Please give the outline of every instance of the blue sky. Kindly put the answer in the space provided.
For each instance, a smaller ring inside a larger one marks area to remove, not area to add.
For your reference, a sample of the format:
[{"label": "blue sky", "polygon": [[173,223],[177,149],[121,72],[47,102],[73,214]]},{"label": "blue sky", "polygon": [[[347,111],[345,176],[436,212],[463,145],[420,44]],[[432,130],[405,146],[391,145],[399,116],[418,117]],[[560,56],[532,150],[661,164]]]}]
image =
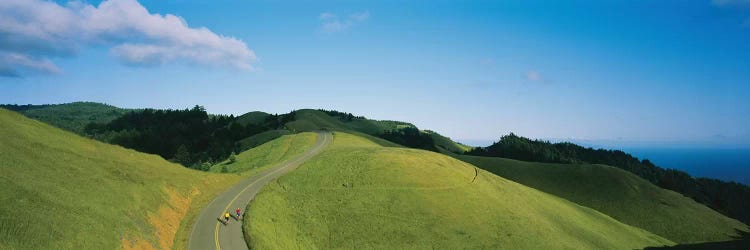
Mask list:
[{"label": "blue sky", "polygon": [[[267,1],[158,1],[110,0],[106,9],[98,1],[84,3],[50,2],[9,0],[0,5],[0,13],[17,20],[0,25],[0,76],[0,103],[38,104],[78,101],[98,101],[122,107],[186,108],[200,103],[211,113],[238,114],[253,110],[281,113],[300,108],[337,109],[377,119],[405,120],[462,141],[477,142],[493,140],[509,132],[534,138],[575,140],[600,145],[690,145],[748,147],[750,139],[750,0],[656,1],[470,1],[311,1],[291,2]],[[139,6],[160,18],[138,18]],[[69,23],[32,16],[69,16]],[[49,15],[47,11],[73,14]],[[38,36],[36,29],[48,32]],[[61,28],[50,24],[69,24]],[[178,19],[164,18],[169,13]]]}]

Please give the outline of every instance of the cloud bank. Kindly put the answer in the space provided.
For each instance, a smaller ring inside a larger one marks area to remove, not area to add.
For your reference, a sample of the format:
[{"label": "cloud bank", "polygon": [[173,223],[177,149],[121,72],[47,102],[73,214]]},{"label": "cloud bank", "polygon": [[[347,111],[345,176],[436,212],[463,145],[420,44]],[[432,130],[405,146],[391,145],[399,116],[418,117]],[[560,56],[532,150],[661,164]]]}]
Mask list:
[{"label": "cloud bank", "polygon": [[135,0],[106,0],[95,6],[81,2],[70,2],[64,6],[56,3],[39,0],[1,0],[0,5],[0,76],[20,76],[24,74],[42,73],[55,74],[61,71],[49,60],[53,58],[75,56],[80,49],[93,46],[109,46],[111,55],[127,65],[151,66],[174,62],[186,62],[195,64],[244,69],[251,69],[256,57],[243,41],[217,34],[204,27],[197,28],[189,27],[186,21],[180,17],[170,14],[163,15],[149,13],[147,9]]},{"label": "cloud bank", "polygon": [[328,12],[321,13],[319,16],[321,23],[321,30],[326,33],[334,33],[338,32],[343,31],[357,24],[368,20],[370,16],[369,11],[360,12],[354,13],[342,18],[335,14]]},{"label": "cloud bank", "polygon": [[0,76],[11,77],[20,77],[25,74],[56,74],[62,71],[50,61],[43,58],[32,58],[22,54],[14,53],[0,53]]}]

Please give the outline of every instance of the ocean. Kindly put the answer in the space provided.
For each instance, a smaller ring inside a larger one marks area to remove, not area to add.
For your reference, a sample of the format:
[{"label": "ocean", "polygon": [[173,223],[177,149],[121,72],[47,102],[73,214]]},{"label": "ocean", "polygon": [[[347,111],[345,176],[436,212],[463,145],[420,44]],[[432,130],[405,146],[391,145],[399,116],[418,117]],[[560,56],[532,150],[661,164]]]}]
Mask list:
[{"label": "ocean", "polygon": [[631,148],[622,148],[622,150],[640,159],[648,159],[654,164],[663,168],[670,168],[684,171],[695,177],[706,177],[729,181],[733,181],[745,184],[750,186],[750,149],[714,148],[660,148],[635,147]]}]

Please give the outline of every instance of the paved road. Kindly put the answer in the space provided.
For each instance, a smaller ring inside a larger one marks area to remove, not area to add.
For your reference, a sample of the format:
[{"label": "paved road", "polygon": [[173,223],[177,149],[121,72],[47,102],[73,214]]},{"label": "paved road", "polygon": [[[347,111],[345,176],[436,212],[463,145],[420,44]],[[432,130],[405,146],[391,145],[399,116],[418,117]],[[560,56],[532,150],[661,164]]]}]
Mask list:
[{"label": "paved road", "polygon": [[242,181],[225,192],[213,200],[207,207],[203,209],[192,229],[190,237],[188,240],[188,249],[192,250],[225,249],[248,249],[242,231],[242,222],[231,218],[227,225],[220,223],[218,219],[227,211],[234,216],[234,210],[239,207],[243,209],[243,213],[247,205],[261,189],[265,184],[292,170],[305,161],[320,153],[332,140],[332,135],[328,132],[318,132],[318,138],[316,144],[300,156],[273,167]]}]

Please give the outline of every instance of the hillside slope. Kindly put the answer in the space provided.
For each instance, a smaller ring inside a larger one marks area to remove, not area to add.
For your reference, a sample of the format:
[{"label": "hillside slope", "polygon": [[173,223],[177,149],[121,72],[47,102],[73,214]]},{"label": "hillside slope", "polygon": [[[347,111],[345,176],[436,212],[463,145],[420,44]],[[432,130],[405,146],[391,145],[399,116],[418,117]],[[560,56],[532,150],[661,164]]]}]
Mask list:
[{"label": "hillside slope", "polygon": [[526,162],[502,158],[469,156],[456,156],[460,159],[503,177],[597,210],[627,224],[642,228],[676,242],[683,243],[730,240],[737,236],[736,230],[748,230],[747,226],[738,221],[727,217],[709,208],[675,192],[660,188],[633,174],[618,168],[602,165],[580,164],[559,164]]},{"label": "hillside slope", "polygon": [[285,135],[292,134],[292,132],[287,130],[279,129],[274,130],[270,130],[258,133],[251,136],[245,138],[236,142],[237,148],[240,152],[256,147],[260,145],[278,138]]},{"label": "hillside slope", "polygon": [[268,116],[270,116],[270,114],[264,112],[258,111],[252,111],[236,117],[236,121],[241,124],[243,125],[254,124],[259,124],[263,123]]},{"label": "hillside slope", "polygon": [[692,176],[683,170],[664,168],[656,165],[648,159],[640,159],[621,150],[586,147],[568,142],[561,142],[553,143],[538,139],[534,140],[511,133],[503,136],[499,140],[487,147],[477,147],[466,153],[468,155],[506,158],[534,162],[557,163],[579,163],[602,164],[619,168],[634,174],[662,188],[677,192],[734,219],[750,225],[750,186],[739,183],[709,178]]},{"label": "hillside slope", "polygon": [[472,147],[456,142],[449,138],[439,134],[439,133],[429,130],[425,130],[424,132],[429,134],[432,138],[434,142],[436,147],[440,153],[443,153],[449,155],[457,154],[461,154],[468,151],[472,149]]},{"label": "hillside slope", "polygon": [[304,131],[324,128],[336,130],[350,130],[372,135],[404,127],[415,127],[414,125],[406,122],[373,120],[362,117],[347,116],[343,116],[344,113],[340,113],[336,111],[325,111],[309,109],[302,109],[294,111],[295,120],[287,124],[287,127]]},{"label": "hillside slope", "polygon": [[311,131],[323,129],[338,131],[343,131],[363,137],[375,142],[380,145],[390,147],[404,147],[397,144],[372,135],[389,130],[399,128],[399,126],[414,126],[410,124],[390,121],[380,121],[365,119],[355,119],[346,122],[341,119],[331,116],[322,111],[309,109],[303,109],[295,111],[295,119],[285,125],[288,129],[295,131]]},{"label": "hillside slope", "polygon": [[[413,147],[427,149],[450,154],[467,152],[471,148],[456,142],[433,131],[426,130],[419,133],[423,138],[418,139],[429,139],[430,143],[421,146],[409,145],[409,141],[416,139],[403,134],[391,134],[388,140],[382,134],[407,128],[418,129],[412,123],[386,120],[374,120],[341,112],[309,109],[301,109],[285,114],[271,114],[259,111],[252,111],[232,119],[226,128],[229,132],[222,131],[218,136],[249,134],[234,139],[234,152],[246,150],[277,138],[281,135],[296,132],[327,129],[352,133],[368,138],[384,146],[397,147]],[[118,121],[114,129],[106,126],[131,111],[138,113],[149,110],[130,110],[93,102],[73,102],[75,103],[44,105],[0,105],[21,113],[27,116],[67,130],[103,141],[121,145],[127,141],[135,141],[137,145],[123,145],[149,153],[156,153],[170,159],[177,148],[170,148],[168,154],[162,150],[146,149],[160,144],[137,138],[122,138],[125,135],[144,133],[138,129],[122,129],[124,121]],[[214,152],[190,152],[199,155],[201,161],[216,160],[217,156]],[[184,141],[184,139],[166,138],[159,138],[162,142]],[[196,168],[197,159],[183,164]],[[101,124],[84,131],[89,123]],[[139,123],[139,119],[130,120],[124,123]],[[201,153],[210,154],[209,158],[203,157]],[[209,115],[207,117],[221,118],[221,116]],[[220,151],[226,151],[220,147],[213,147]],[[154,121],[140,123],[151,125]],[[217,157],[221,159],[227,156],[222,154]],[[165,112],[169,110],[150,110]],[[188,121],[178,120],[188,124]]]},{"label": "hillside slope", "polygon": [[234,175],[219,175],[190,170],[154,155],[149,155],[80,137],[76,135],[27,118],[14,112],[0,109],[0,196],[0,245],[4,249],[111,249],[136,247],[143,249],[154,248],[171,249],[174,244],[180,245],[184,239],[178,236],[185,233],[187,221],[218,192],[237,181],[238,177]]},{"label": "hillside slope", "polygon": [[116,107],[106,104],[91,102],[74,102],[72,103],[49,105],[25,105],[21,106],[13,105],[3,105],[2,108],[7,108],[14,109],[18,112],[30,118],[38,120],[54,126],[60,128],[79,134],[83,134],[85,126],[91,123],[107,123],[131,110]]},{"label": "hillside slope", "polygon": [[309,131],[323,129],[352,133],[374,141],[383,146],[394,147],[407,147],[424,149],[447,154],[461,154],[473,148],[454,141],[434,131],[428,130],[420,130],[413,124],[406,122],[387,120],[373,120],[360,116],[356,116],[336,111],[326,111],[307,109],[294,111],[294,120],[285,124],[288,129],[296,131]]},{"label": "hillside slope", "polygon": [[295,171],[266,186],[249,206],[245,229],[248,240],[253,248],[291,249],[296,248],[411,248],[569,248],[628,249],[668,244],[672,242],[638,228],[626,225],[596,211],[518,184],[441,154],[421,150],[384,147],[358,136],[336,132],[333,143],[319,156],[310,160]]},{"label": "hillside slope", "polygon": [[285,135],[251,149],[244,151],[237,155],[234,162],[225,161],[211,167],[210,172],[220,172],[225,171],[231,173],[251,174],[274,164],[286,161],[300,155],[315,144],[317,136],[315,133],[307,132],[302,133]]}]

